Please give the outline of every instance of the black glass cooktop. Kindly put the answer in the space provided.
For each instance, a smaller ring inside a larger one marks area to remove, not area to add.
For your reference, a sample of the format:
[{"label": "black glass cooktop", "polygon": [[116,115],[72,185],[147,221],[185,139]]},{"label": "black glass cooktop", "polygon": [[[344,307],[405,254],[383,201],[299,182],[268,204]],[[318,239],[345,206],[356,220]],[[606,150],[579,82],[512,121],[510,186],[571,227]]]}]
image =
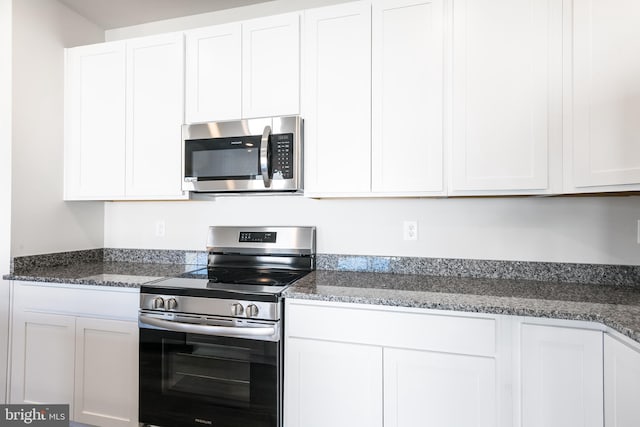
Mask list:
[{"label": "black glass cooktop", "polygon": [[211,285],[216,283],[227,284],[252,285],[265,286],[287,286],[308,273],[305,271],[297,271],[272,269],[236,268],[210,267],[183,274],[181,277],[186,278],[207,279]]},{"label": "black glass cooktop", "polygon": [[143,284],[140,289],[141,293],[159,293],[163,294],[193,296],[212,298],[237,299],[242,299],[258,301],[278,301],[280,295],[291,283],[307,274],[309,271],[268,269],[263,270],[251,268],[217,268],[205,268],[184,274],[178,277],[163,280],[147,284]]}]

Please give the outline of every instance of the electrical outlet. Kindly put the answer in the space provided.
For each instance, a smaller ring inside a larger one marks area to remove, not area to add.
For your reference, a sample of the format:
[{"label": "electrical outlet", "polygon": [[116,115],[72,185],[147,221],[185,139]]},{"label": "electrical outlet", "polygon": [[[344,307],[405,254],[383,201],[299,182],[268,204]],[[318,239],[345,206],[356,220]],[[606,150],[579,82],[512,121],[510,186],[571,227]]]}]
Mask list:
[{"label": "electrical outlet", "polygon": [[164,237],[165,235],[165,221],[163,220],[157,220],[155,226],[155,231],[156,237]]},{"label": "electrical outlet", "polygon": [[418,222],[416,221],[404,221],[403,226],[403,232],[404,240],[407,241],[413,241],[418,240]]}]

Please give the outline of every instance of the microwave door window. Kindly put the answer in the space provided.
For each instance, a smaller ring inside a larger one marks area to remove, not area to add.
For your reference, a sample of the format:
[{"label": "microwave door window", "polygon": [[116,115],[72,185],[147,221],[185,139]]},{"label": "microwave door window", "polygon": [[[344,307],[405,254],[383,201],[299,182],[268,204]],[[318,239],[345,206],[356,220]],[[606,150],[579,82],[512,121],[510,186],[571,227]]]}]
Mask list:
[{"label": "microwave door window", "polygon": [[249,150],[224,150],[196,151],[192,153],[193,176],[207,179],[223,179],[243,177],[254,177],[258,174],[259,158],[259,154],[257,149],[251,149]]},{"label": "microwave door window", "polygon": [[260,175],[259,158],[259,141],[251,141],[256,137],[249,137],[244,139],[228,138],[186,141],[185,149],[186,153],[185,172],[187,176],[195,177],[202,180],[247,179],[253,179]]}]

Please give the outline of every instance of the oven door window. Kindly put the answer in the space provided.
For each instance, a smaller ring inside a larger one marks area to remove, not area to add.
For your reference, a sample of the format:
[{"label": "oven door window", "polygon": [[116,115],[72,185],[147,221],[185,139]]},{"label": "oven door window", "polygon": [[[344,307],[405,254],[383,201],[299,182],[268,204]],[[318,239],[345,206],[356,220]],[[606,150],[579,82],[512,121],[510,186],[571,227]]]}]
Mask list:
[{"label": "oven door window", "polygon": [[191,419],[210,420],[217,426],[233,426],[237,425],[263,427],[276,426],[279,415],[280,375],[280,364],[281,352],[279,343],[233,338],[206,336],[148,329],[140,329],[140,422],[162,425],[190,425]]},{"label": "oven door window", "polygon": [[253,179],[260,176],[260,136],[245,136],[236,138],[216,138],[185,141],[185,176],[197,178],[201,180]]}]

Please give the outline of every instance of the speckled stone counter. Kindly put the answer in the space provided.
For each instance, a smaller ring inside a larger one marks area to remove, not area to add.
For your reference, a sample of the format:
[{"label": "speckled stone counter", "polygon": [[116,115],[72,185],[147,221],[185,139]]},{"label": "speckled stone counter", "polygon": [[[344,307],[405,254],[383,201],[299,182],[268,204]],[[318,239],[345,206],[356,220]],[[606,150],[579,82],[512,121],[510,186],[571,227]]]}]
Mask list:
[{"label": "speckled stone counter", "polygon": [[97,262],[84,262],[60,266],[34,266],[18,269],[3,278],[8,280],[32,281],[46,283],[61,283],[91,285],[129,287],[138,287],[142,284],[170,277],[175,277],[203,267],[201,265],[183,264],[171,264],[124,262]]},{"label": "speckled stone counter", "polygon": [[17,257],[12,260],[11,273],[2,277],[6,280],[32,281],[46,283],[61,283],[104,286],[137,287],[143,284],[171,277],[176,277],[206,266],[207,253],[203,251],[136,249],[124,249],[102,248],[96,249]]},{"label": "speckled stone counter", "polygon": [[363,272],[319,271],[307,275],[285,291],[285,298],[291,298],[434,309],[576,320],[597,321],[635,340],[640,342],[640,288],[633,286],[619,286],[504,279],[445,277],[418,275]]},{"label": "speckled stone counter", "polygon": [[[285,291],[284,297],[381,305],[579,320],[596,321],[640,342],[640,266],[629,266],[415,258],[318,254],[317,261],[318,270],[308,275]],[[207,252],[199,251],[127,249],[96,249],[92,250],[21,257],[14,260],[12,273],[3,277],[8,280],[128,287],[138,287],[142,284],[170,277],[182,276],[206,266]]]}]

